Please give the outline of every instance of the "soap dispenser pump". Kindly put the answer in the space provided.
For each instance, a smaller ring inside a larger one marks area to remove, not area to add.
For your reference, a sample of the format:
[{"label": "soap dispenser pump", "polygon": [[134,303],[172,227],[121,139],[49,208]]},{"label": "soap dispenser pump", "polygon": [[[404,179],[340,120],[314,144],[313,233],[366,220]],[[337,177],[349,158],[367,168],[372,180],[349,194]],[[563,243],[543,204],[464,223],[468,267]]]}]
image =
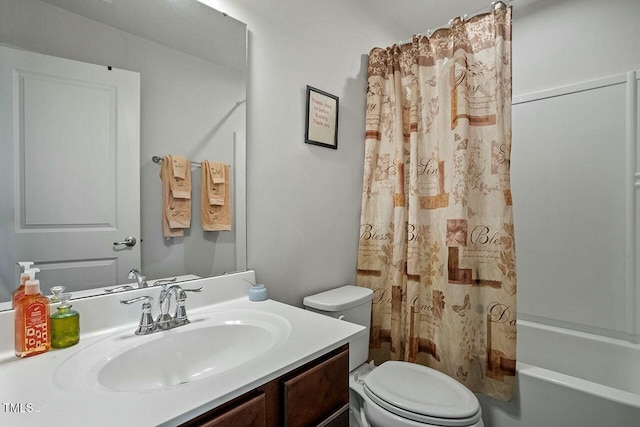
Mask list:
[{"label": "soap dispenser pump", "polygon": [[29,261],[25,262],[24,261],[16,263],[22,268],[19,285],[12,293],[12,308],[15,308],[16,302],[19,299],[24,295],[24,290],[26,282],[30,279],[29,271],[34,262]]}]

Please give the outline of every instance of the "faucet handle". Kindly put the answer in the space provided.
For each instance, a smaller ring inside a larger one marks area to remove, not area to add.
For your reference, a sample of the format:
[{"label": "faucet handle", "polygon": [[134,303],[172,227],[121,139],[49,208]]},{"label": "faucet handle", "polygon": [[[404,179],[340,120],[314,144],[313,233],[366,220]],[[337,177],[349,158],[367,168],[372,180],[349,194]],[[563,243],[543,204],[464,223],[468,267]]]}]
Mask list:
[{"label": "faucet handle", "polygon": [[146,276],[143,276],[137,269],[133,268],[129,271],[128,275],[128,279],[135,279],[138,285],[138,288],[144,288],[148,287],[148,285],[146,281]]},{"label": "faucet handle", "polygon": [[112,289],[105,288],[104,291],[108,293],[116,292],[120,292],[134,289],[132,286],[128,285],[122,285],[124,286],[119,286],[115,288],[110,288]]},{"label": "faucet handle", "polygon": [[169,288],[169,289],[175,292],[175,297],[177,302],[186,300],[187,296],[186,297],[186,292],[201,292],[203,289],[203,287],[197,288],[182,288],[182,287],[178,285],[174,285]]},{"label": "faucet handle", "polygon": [[175,283],[177,280],[177,278],[175,277],[171,279],[162,279],[154,281],[150,286],[165,286],[169,284]]},{"label": "faucet handle", "polygon": [[145,335],[154,332],[156,329],[156,325],[153,319],[151,312],[151,302],[153,298],[149,296],[142,296],[126,300],[120,300],[121,304],[129,305],[140,301],[144,301],[142,305],[142,315],[140,321],[139,326],[135,332],[136,335]]},{"label": "faucet handle", "polygon": [[143,305],[149,304],[150,306],[150,301],[152,301],[154,297],[148,296],[140,296],[131,299],[125,300],[120,300],[121,305],[122,304],[129,305],[144,300],[145,302]]},{"label": "faucet handle", "polygon": [[173,321],[174,326],[179,326],[188,324],[190,322],[187,316],[186,309],[185,305],[187,296],[186,297],[186,292],[200,292],[204,289],[202,287],[198,288],[188,289],[183,288],[178,285],[174,285],[171,287],[175,290],[176,304],[176,309],[174,314]]},{"label": "faucet handle", "polygon": [[179,326],[189,324],[190,322],[187,315],[185,305],[186,299],[178,299],[176,302],[176,308],[173,319],[174,326]]}]

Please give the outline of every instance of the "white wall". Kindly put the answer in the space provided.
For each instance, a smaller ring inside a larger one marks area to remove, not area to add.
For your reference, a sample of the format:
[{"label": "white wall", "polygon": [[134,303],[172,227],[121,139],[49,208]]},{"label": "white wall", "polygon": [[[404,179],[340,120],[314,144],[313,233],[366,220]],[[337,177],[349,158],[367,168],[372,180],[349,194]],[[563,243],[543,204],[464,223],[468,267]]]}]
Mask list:
[{"label": "white wall", "polygon": [[[248,267],[256,270],[257,280],[266,284],[270,298],[298,305],[306,295],[340,285],[355,283],[363,169],[364,120],[366,87],[366,56],[373,46],[388,46],[391,40],[399,40],[407,36],[387,27],[386,19],[369,15],[361,2],[334,0],[327,1],[265,0],[258,2],[246,0],[207,1],[218,9],[246,23],[249,31],[248,135]],[[306,84],[338,96],[340,100],[338,150],[304,144]]]},{"label": "white wall", "polygon": [[[370,16],[362,2],[274,0],[257,2],[245,0],[208,0],[213,6],[247,23],[250,32],[249,45],[250,81],[248,91],[248,186],[248,267],[256,269],[258,280],[266,283],[272,298],[297,305],[306,294],[355,280],[361,187],[366,71],[366,55],[373,46],[387,46],[410,35],[392,26],[384,16]],[[517,96],[640,68],[640,2],[636,0],[515,0],[514,6],[513,49],[513,93]],[[341,96],[339,149],[335,151],[304,144],[304,87],[308,84]],[[521,280],[519,287],[536,286],[536,274]],[[547,304],[543,299],[527,302],[532,311]],[[579,316],[589,318],[589,312],[575,300]],[[519,228],[525,231],[532,224],[516,223],[516,240]],[[417,12],[428,16],[429,4]],[[427,24],[414,32],[425,31]],[[518,144],[518,136],[514,134],[514,144]],[[615,307],[613,299],[606,304]]]},{"label": "white wall", "polygon": [[516,0],[513,4],[513,97],[543,90],[602,77],[640,68],[640,2],[636,0],[612,0],[608,1],[588,0]]}]

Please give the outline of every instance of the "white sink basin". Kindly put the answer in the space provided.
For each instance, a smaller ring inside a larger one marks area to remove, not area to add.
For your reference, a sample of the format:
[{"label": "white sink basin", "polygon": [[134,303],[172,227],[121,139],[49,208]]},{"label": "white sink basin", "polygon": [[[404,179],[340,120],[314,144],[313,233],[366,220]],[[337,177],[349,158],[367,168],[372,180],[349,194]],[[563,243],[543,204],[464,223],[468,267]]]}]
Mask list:
[{"label": "white sink basin", "polygon": [[[247,310],[246,311],[214,312],[191,316],[191,324],[167,331],[144,336],[133,336],[133,330],[116,334],[101,340],[69,357],[58,369],[54,376],[54,382],[64,390],[84,384],[116,392],[143,392],[171,388],[207,378],[235,369],[241,369],[242,365],[264,355],[285,341],[290,332],[290,324],[284,318],[270,313]],[[87,371],[87,378],[77,378],[77,372]]]}]

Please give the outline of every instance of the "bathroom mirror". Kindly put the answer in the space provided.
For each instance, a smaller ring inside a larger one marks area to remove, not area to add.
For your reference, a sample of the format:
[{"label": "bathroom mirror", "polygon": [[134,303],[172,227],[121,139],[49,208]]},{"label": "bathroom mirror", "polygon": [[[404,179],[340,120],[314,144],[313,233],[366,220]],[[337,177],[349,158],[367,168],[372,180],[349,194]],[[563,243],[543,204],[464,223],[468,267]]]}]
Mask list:
[{"label": "bathroom mirror", "polygon": [[[0,45],[10,49],[95,65],[111,71],[123,70],[139,76],[139,156],[129,190],[134,191],[139,178],[138,206],[133,202],[126,205],[133,211],[139,211],[139,230],[134,231],[140,255],[139,265],[119,264],[110,255],[97,258],[59,260],[23,254],[16,260],[37,261],[42,271],[39,275],[44,292],[54,285],[63,285],[77,296],[103,293],[104,289],[134,281],[121,278],[134,267],[149,279],[195,276],[204,277],[246,269],[245,159],[247,32],[245,24],[196,0],[0,0]],[[20,249],[6,244],[6,233],[29,232],[21,229],[20,209],[30,200],[20,182],[27,168],[62,170],[74,160],[74,154],[57,156],[55,152],[35,164],[27,162],[24,148],[5,157],[18,165],[16,182],[0,185],[0,199],[16,201],[17,208],[0,212],[0,231],[4,242],[0,252],[0,304],[9,301],[20,271],[12,258]],[[193,162],[191,169],[192,189],[191,226],[182,237],[163,238],[161,219],[162,196],[159,164],[151,158],[170,154],[183,155]],[[201,160],[220,161],[231,165],[232,231],[204,232],[200,224],[200,166]],[[46,218],[31,229],[46,229],[52,237],[64,229],[74,232],[90,227],[71,219],[73,211],[68,216],[60,214],[62,226],[51,227]],[[21,140],[14,135],[0,134],[0,143],[3,153],[12,153]],[[90,238],[67,238],[64,242],[88,253],[93,243]],[[103,164],[112,160],[96,155],[88,169],[99,170]],[[127,251],[126,245],[109,247],[109,252]],[[47,204],[40,211],[49,212]],[[40,129],[27,129],[35,133]]]}]

